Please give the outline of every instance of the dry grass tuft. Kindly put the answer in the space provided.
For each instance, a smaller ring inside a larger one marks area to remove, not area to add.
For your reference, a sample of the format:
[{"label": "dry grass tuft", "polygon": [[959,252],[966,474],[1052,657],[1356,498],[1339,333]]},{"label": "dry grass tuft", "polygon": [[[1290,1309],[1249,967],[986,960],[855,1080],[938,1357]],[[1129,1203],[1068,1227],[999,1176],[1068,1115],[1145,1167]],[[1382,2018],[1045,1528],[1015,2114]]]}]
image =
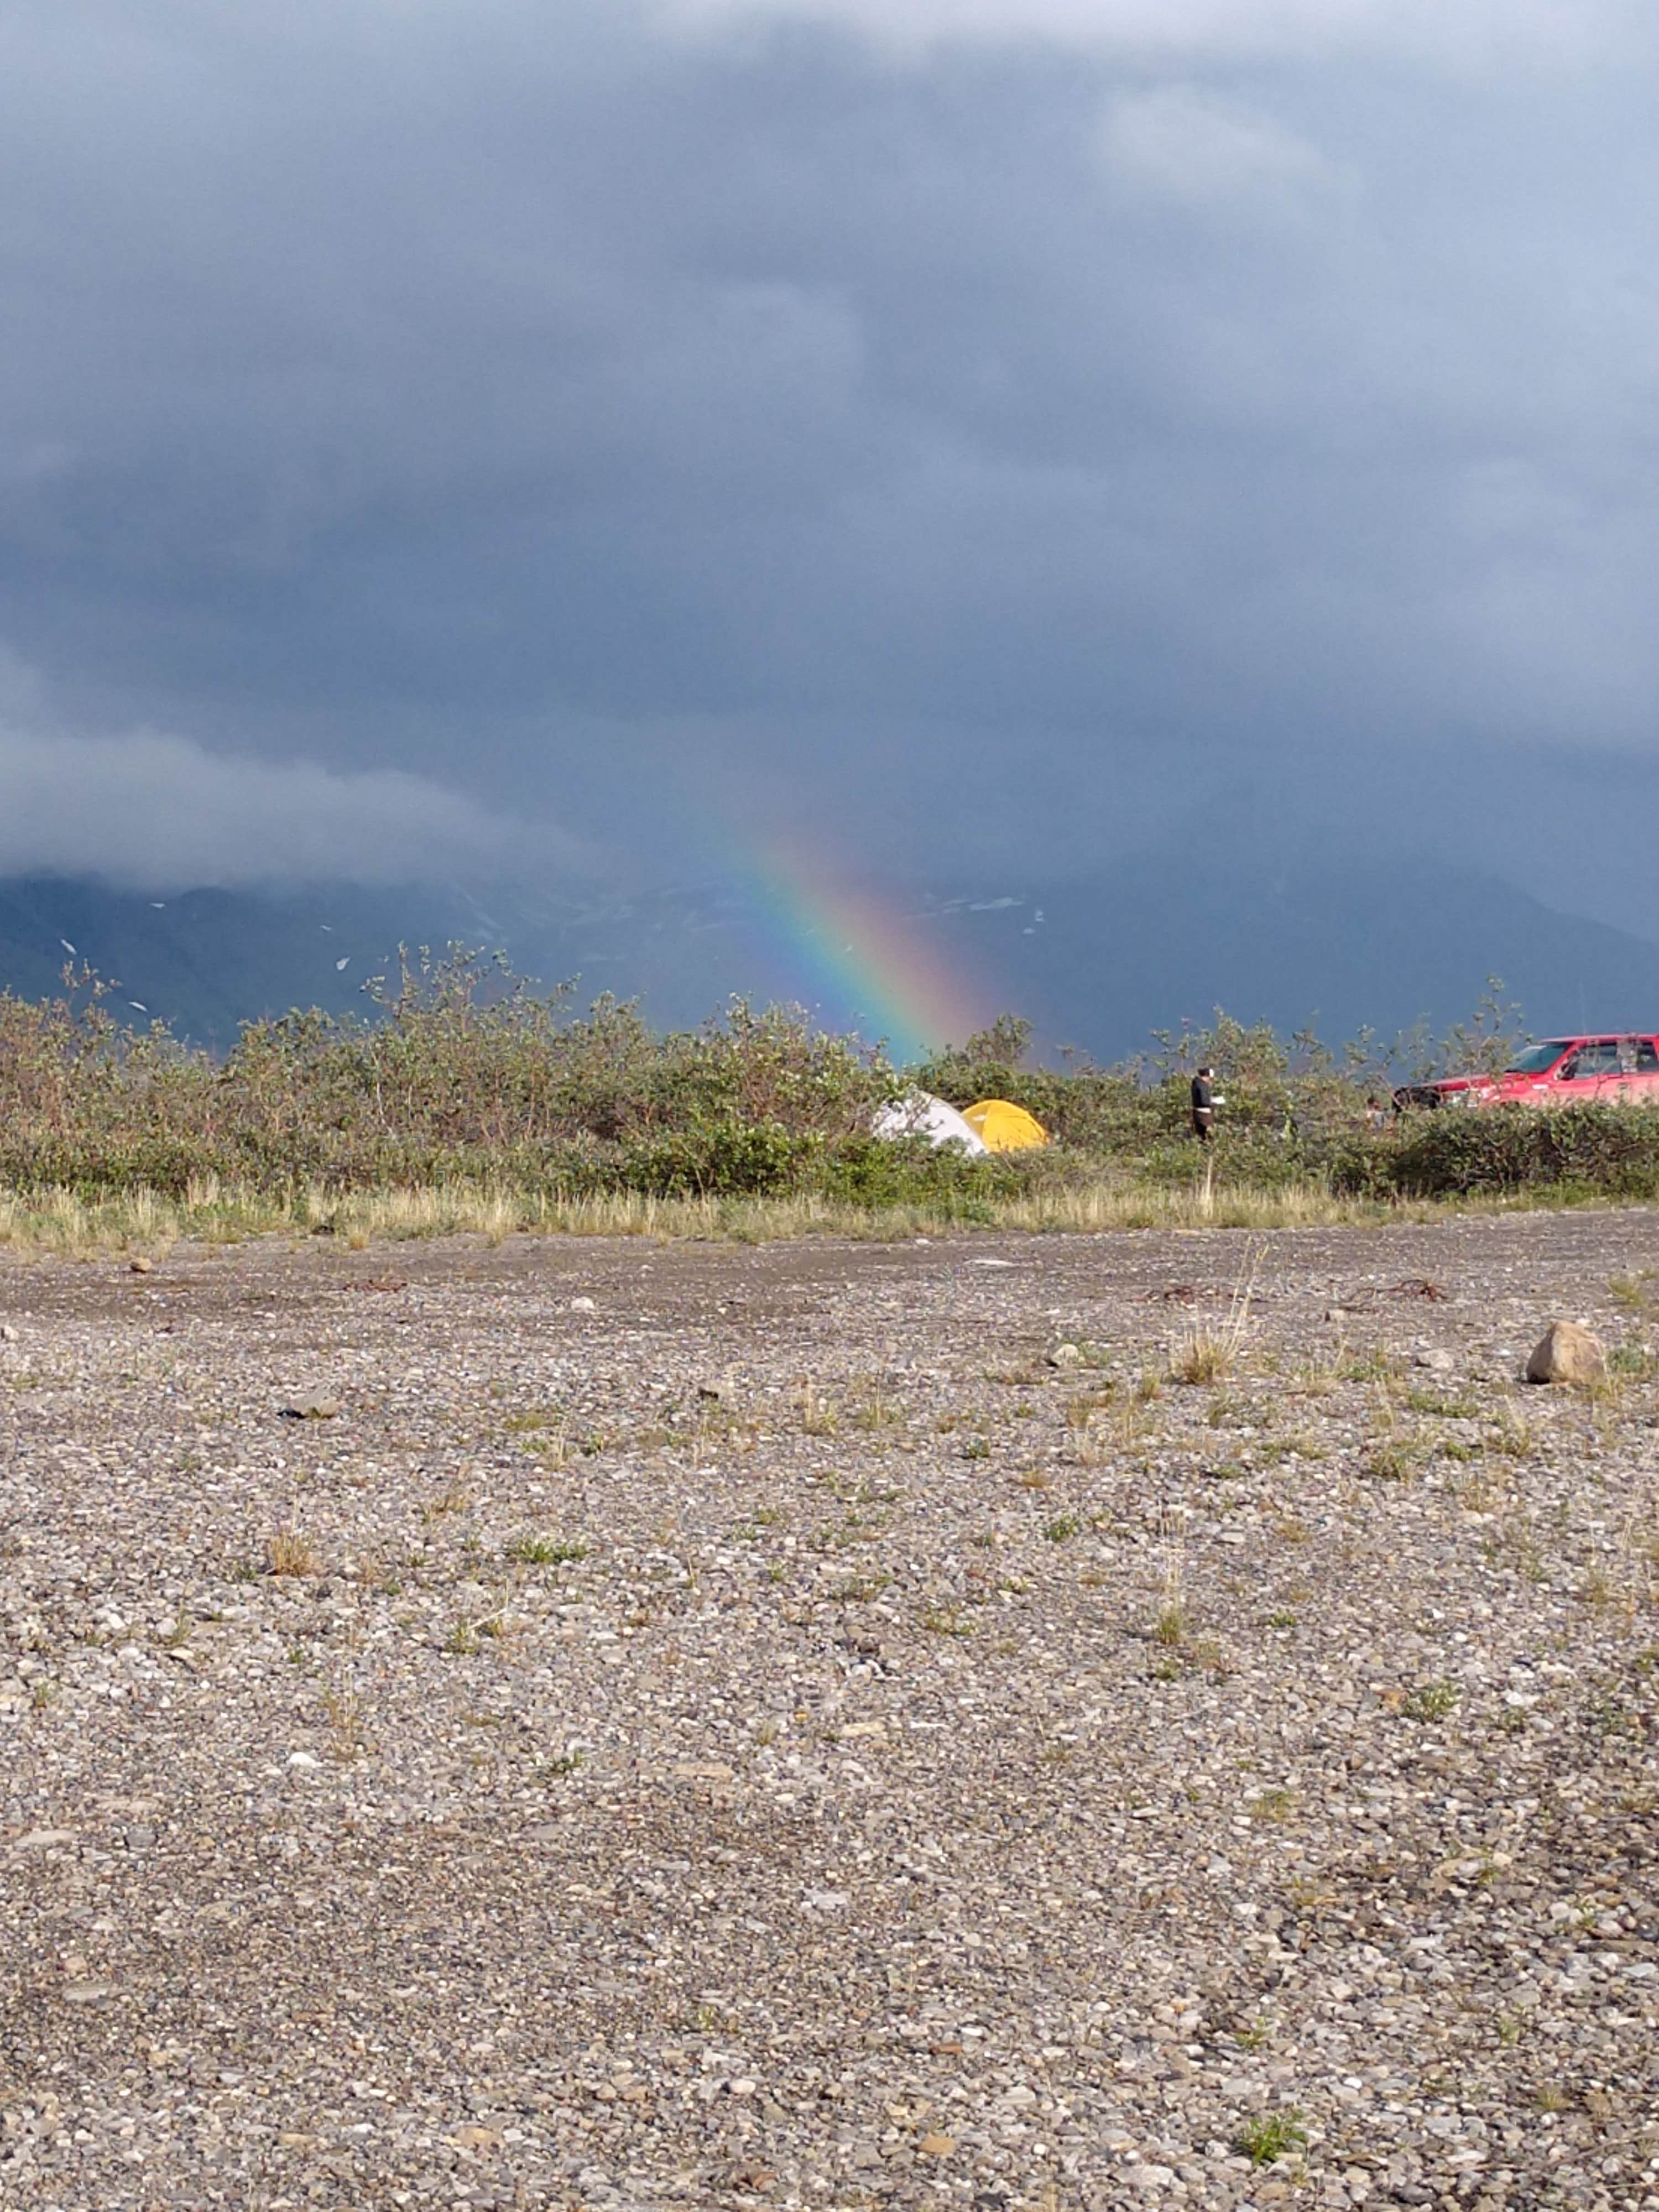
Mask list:
[{"label": "dry grass tuft", "polygon": [[274,1577],[307,1577],[320,1572],[322,1562],[313,1545],[301,1533],[289,1527],[277,1531],[266,1544],[267,1571]]}]

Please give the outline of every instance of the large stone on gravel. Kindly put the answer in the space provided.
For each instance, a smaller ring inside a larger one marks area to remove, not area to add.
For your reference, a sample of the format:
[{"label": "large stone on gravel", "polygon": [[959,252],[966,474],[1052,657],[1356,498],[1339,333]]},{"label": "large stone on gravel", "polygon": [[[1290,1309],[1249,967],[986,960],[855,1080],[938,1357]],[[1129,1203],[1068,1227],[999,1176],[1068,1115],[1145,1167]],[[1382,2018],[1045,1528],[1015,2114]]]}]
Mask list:
[{"label": "large stone on gravel", "polygon": [[324,1389],[308,1389],[294,1394],[280,1407],[282,1418],[298,1420],[304,1419],[321,1420],[335,1419],[341,1410],[339,1400]]},{"label": "large stone on gravel", "polygon": [[1525,1370],[1528,1382],[1542,1384],[1584,1385],[1606,1378],[1607,1361],[1600,1340],[1586,1328],[1570,1320],[1553,1322],[1531,1353]]}]

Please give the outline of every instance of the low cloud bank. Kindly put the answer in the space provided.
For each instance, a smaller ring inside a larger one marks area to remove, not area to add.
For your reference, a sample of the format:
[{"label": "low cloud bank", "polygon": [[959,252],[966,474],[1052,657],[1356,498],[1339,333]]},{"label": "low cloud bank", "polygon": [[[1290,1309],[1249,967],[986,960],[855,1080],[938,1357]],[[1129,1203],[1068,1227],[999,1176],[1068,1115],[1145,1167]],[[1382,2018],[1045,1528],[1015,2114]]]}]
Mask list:
[{"label": "low cloud bank", "polygon": [[0,875],[91,875],[133,890],[166,890],[329,881],[384,885],[471,868],[501,876],[575,860],[575,845],[553,827],[511,823],[433,781],[396,771],[338,772],[306,761],[269,762],[217,755],[188,738],[149,731],[103,737],[58,737],[0,721]]}]

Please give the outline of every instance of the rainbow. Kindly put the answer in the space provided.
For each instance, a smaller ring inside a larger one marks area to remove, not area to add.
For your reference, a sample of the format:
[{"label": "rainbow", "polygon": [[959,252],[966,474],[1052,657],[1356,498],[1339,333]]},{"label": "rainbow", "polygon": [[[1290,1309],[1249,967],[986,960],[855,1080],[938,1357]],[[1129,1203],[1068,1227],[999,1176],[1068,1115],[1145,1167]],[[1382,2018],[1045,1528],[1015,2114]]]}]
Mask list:
[{"label": "rainbow", "polygon": [[832,875],[821,860],[792,845],[773,842],[746,871],[748,887],[773,954],[781,957],[796,994],[813,1016],[830,1030],[854,1029],[870,1042],[884,1039],[890,1057],[901,1063],[918,1060],[943,1044],[963,1042],[996,1012],[980,989],[957,971],[927,928],[927,916],[906,909],[891,896]]}]

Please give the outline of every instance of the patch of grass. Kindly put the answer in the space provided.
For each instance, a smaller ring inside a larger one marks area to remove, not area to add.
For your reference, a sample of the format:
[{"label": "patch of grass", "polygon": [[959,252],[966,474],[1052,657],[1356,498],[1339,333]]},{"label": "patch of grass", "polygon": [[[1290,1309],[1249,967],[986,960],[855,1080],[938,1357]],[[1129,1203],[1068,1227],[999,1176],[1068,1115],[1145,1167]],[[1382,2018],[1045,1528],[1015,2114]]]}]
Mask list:
[{"label": "patch of grass", "polygon": [[963,1619],[959,1610],[949,1607],[932,1607],[922,1614],[921,1625],[927,1632],[957,1638],[971,1638],[975,1632],[974,1625]]},{"label": "patch of grass", "polygon": [[1537,1440],[1530,1423],[1507,1403],[1500,1407],[1496,1421],[1487,1437],[1488,1449],[1507,1456],[1519,1460],[1533,1455],[1537,1449]]},{"label": "patch of grass", "polygon": [[269,1539],[266,1547],[266,1571],[273,1577],[307,1577],[321,1571],[321,1559],[312,1542],[295,1528],[283,1528]]},{"label": "patch of grass", "polygon": [[542,1534],[526,1534],[510,1540],[505,1548],[506,1558],[523,1565],[543,1566],[579,1563],[588,1556],[588,1547],[579,1540],[562,1540]]},{"label": "patch of grass", "polygon": [[1110,1389],[1074,1394],[1067,1399],[1064,1411],[1065,1424],[1072,1431],[1085,1431],[1098,1414],[1107,1409],[1112,1402],[1114,1393]]},{"label": "patch of grass", "polygon": [[1170,1379],[1185,1385],[1196,1386],[1214,1383],[1231,1372],[1236,1354],[1218,1333],[1202,1324],[1194,1324],[1171,1349],[1170,1365]]},{"label": "patch of grass", "polygon": [[904,1425],[903,1413],[893,1398],[878,1385],[854,1405],[848,1415],[849,1425],[863,1433],[875,1433]]},{"label": "patch of grass", "polygon": [[1417,1413],[1445,1419],[1472,1419],[1479,1417],[1480,1408],[1474,1401],[1466,1397],[1443,1394],[1426,1388],[1414,1388],[1407,1391],[1405,1402],[1408,1410]]},{"label": "patch of grass", "polygon": [[1461,1692],[1454,1683],[1442,1680],[1420,1685],[1406,1696],[1401,1709],[1407,1717],[1423,1723],[1438,1723],[1449,1716],[1459,1702]]},{"label": "patch of grass", "polygon": [[1309,2138],[1299,2112],[1292,2107],[1273,2113],[1254,2116],[1242,2124],[1234,2140],[1234,2147],[1256,2166],[1264,2166],[1305,2148]]},{"label": "patch of grass", "polygon": [[1248,1816],[1255,1824],[1281,1825],[1292,1817],[1299,1803],[1298,1793],[1292,1788],[1275,1787],[1262,1791],[1251,1800],[1248,1808]]},{"label": "patch of grass", "polygon": [[800,1426],[805,1435],[820,1437],[832,1437],[838,1433],[840,1424],[839,1407],[811,1382],[803,1382],[798,1391],[796,1403]]},{"label": "patch of grass", "polygon": [[1346,1382],[1387,1382],[1397,1379],[1401,1372],[1401,1362],[1398,1356],[1381,1346],[1361,1351],[1351,1351],[1337,1364],[1336,1373],[1339,1380]]},{"label": "patch of grass", "polygon": [[343,1761],[356,1759],[369,1748],[366,1723],[361,1699],[356,1693],[325,1691],[322,1701],[331,1729],[333,1754]]},{"label": "patch of grass", "polygon": [[878,1572],[851,1576],[834,1586],[830,1594],[832,1601],[846,1604],[862,1604],[872,1602],[891,1586],[892,1577],[884,1572]]},{"label": "patch of grass", "polygon": [[1419,1445],[1401,1439],[1380,1439],[1368,1446],[1360,1462],[1364,1472],[1377,1480],[1403,1482],[1413,1481],[1421,1468],[1422,1453]]},{"label": "patch of grass", "polygon": [[1089,1524],[1082,1516],[1068,1512],[1058,1516],[1045,1525],[1042,1533],[1047,1540],[1054,1544],[1063,1543],[1084,1531]]}]

